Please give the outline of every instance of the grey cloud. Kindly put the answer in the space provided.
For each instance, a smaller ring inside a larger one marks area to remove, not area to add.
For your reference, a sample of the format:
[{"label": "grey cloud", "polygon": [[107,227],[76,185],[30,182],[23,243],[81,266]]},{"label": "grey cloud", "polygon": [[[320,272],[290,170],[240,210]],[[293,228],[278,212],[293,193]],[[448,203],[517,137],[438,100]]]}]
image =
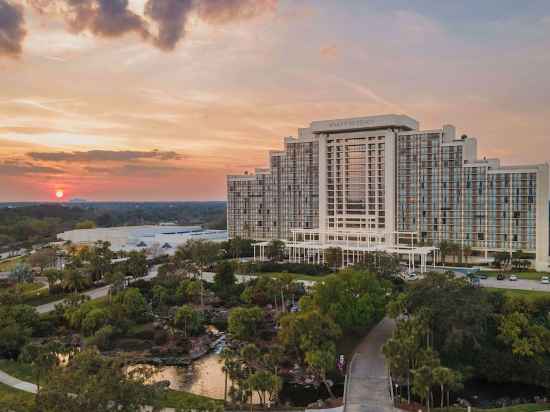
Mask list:
[{"label": "grey cloud", "polygon": [[11,176],[19,176],[31,174],[64,174],[65,171],[57,168],[41,166],[26,162],[13,161],[8,160],[0,163],[0,175]]},{"label": "grey cloud", "polygon": [[180,167],[157,165],[150,165],[138,163],[126,164],[119,167],[112,168],[94,167],[86,167],[85,170],[93,174],[97,174],[117,176],[157,176],[175,173],[185,169]]},{"label": "grey cloud", "polygon": [[4,0],[0,0],[0,57],[4,56],[15,57],[20,55],[22,48],[22,43],[26,33],[24,26],[25,25],[22,7],[13,3],[12,1]]},{"label": "grey cloud", "polygon": [[70,32],[77,33],[87,30],[96,35],[106,37],[117,37],[132,31],[141,34],[145,39],[149,35],[146,23],[143,18],[132,11],[128,7],[128,0],[28,0],[28,3],[40,12],[47,12],[48,9],[59,5],[64,7],[59,9],[64,11],[64,18]]},{"label": "grey cloud", "polygon": [[[136,32],[160,49],[166,51],[173,50],[181,39],[185,37],[190,15],[194,14],[200,19],[210,24],[221,24],[245,19],[249,19],[276,8],[278,0],[147,0],[144,11],[144,17],[134,13],[128,7],[128,0],[26,0],[29,4],[41,12],[45,12],[51,7],[58,5],[65,6],[59,9],[65,10],[65,20],[70,31],[78,33],[87,30],[96,35],[110,37],[119,36],[131,31]],[[150,21],[155,27],[151,28]]]},{"label": "grey cloud", "polygon": [[157,23],[158,27],[158,33],[153,42],[159,48],[166,51],[174,49],[176,45],[185,33],[185,27],[187,23],[188,16],[193,7],[193,0],[148,0],[145,7],[145,15]]},{"label": "grey cloud", "polygon": [[150,151],[120,151],[98,150],[93,150],[89,151],[59,152],[30,152],[26,154],[34,160],[56,162],[100,162],[107,161],[116,162],[143,159],[176,160],[180,160],[183,156],[173,151],[160,151],[156,150]]}]

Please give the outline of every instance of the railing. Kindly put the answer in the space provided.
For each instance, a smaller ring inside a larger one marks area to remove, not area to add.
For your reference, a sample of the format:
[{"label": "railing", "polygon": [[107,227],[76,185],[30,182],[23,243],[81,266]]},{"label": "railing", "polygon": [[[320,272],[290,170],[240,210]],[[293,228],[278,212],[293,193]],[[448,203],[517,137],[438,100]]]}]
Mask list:
[{"label": "railing", "polygon": [[343,398],[342,407],[343,412],[345,412],[346,411],[348,396],[352,367],[355,360],[357,356],[356,352],[352,357],[351,361],[347,365],[345,378]]}]

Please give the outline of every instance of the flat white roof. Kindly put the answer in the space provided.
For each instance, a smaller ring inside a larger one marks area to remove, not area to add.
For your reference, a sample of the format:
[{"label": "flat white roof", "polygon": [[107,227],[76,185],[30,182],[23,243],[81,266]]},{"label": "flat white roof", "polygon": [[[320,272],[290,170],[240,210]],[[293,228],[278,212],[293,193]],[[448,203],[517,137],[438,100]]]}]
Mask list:
[{"label": "flat white roof", "polygon": [[404,128],[410,130],[418,130],[420,122],[408,116],[399,114],[384,114],[386,115],[381,115],[330,120],[314,121],[311,124],[311,132],[316,133],[358,130],[381,129],[386,129],[395,127],[400,128]]}]

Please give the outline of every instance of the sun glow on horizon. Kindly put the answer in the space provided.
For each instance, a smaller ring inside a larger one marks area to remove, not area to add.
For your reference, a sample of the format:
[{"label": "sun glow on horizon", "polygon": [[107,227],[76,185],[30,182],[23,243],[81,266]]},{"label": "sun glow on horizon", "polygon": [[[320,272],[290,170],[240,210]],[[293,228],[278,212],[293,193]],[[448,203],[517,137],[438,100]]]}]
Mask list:
[{"label": "sun glow on horizon", "polygon": [[58,189],[55,193],[56,198],[61,199],[62,199],[64,195],[64,191],[60,189]]}]

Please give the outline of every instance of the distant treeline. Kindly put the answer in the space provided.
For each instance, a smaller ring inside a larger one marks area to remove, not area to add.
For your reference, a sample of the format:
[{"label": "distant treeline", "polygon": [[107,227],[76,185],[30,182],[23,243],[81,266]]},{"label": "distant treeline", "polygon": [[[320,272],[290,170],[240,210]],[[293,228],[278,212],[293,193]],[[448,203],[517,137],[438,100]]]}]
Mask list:
[{"label": "distant treeline", "polygon": [[89,203],[76,204],[19,204],[15,207],[0,207],[0,251],[31,246],[35,244],[54,240],[57,233],[81,227],[105,227],[152,224],[167,222],[183,225],[202,225],[207,228],[216,229],[226,229],[226,202],[153,202],[136,203],[128,202],[98,203]]}]

